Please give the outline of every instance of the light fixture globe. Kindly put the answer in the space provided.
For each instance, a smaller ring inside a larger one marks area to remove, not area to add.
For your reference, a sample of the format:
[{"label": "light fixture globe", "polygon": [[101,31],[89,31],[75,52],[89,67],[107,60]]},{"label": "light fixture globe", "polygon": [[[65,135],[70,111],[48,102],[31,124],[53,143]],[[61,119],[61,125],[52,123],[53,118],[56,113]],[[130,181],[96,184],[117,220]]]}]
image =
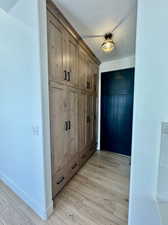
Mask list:
[{"label": "light fixture globe", "polygon": [[101,46],[101,48],[103,51],[109,53],[107,52],[112,52],[115,47],[115,45],[112,39],[112,35],[113,37],[112,33],[108,33],[106,34],[105,35],[105,40]]}]

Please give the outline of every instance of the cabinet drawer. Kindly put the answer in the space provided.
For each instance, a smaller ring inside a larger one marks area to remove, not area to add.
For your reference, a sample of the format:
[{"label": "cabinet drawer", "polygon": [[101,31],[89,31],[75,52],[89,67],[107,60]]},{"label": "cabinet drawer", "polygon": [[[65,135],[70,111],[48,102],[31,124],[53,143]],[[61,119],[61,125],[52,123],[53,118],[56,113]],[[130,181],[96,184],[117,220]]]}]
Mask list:
[{"label": "cabinet drawer", "polygon": [[60,192],[67,182],[68,180],[68,170],[66,169],[64,169],[54,175],[53,178],[53,197],[54,197]]},{"label": "cabinet drawer", "polygon": [[75,157],[69,164],[70,165],[69,168],[69,172],[68,179],[70,179],[78,172],[79,168],[79,157]]},{"label": "cabinet drawer", "polygon": [[80,159],[79,160],[80,166],[83,166],[88,159],[89,157],[89,153],[87,149],[86,149],[80,153]]},{"label": "cabinet drawer", "polygon": [[88,150],[89,157],[91,157],[96,151],[96,145],[92,145]]}]

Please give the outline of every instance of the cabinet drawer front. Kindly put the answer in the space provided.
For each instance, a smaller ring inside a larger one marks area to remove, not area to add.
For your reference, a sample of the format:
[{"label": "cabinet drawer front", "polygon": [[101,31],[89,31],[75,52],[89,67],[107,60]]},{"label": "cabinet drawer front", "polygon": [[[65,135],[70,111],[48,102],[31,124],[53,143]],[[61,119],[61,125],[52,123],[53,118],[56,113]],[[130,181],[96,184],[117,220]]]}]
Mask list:
[{"label": "cabinet drawer front", "polygon": [[75,159],[71,161],[72,162],[68,164],[70,165],[69,168],[69,176],[68,176],[70,180],[78,171],[79,169],[79,157],[76,157]]},{"label": "cabinet drawer front", "polygon": [[84,150],[84,151],[80,153],[80,157],[79,160],[80,166],[83,166],[88,159],[89,157],[89,153],[87,149]]},{"label": "cabinet drawer front", "polygon": [[67,182],[68,180],[68,171],[67,169],[63,169],[63,170],[57,173],[53,176],[53,197],[54,197],[60,192]]}]

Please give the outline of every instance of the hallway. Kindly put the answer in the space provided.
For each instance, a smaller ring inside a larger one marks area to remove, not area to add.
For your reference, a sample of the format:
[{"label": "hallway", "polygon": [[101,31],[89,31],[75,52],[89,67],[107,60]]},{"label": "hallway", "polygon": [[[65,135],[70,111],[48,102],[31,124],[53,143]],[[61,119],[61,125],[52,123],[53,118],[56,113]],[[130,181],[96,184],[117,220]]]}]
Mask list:
[{"label": "hallway", "polygon": [[127,225],[128,203],[129,169],[129,160],[127,157],[107,152],[96,152],[86,164],[57,197],[57,201],[55,204],[55,210],[51,218],[46,222],[41,220],[20,200],[3,184],[0,181],[0,225]]}]

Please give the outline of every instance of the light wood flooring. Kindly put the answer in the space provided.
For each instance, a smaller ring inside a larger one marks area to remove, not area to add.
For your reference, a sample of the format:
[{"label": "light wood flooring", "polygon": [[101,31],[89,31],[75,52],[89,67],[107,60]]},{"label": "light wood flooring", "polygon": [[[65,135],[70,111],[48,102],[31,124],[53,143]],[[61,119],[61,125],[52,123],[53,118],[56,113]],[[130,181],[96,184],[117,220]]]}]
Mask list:
[{"label": "light wood flooring", "polygon": [[37,216],[14,194],[0,181],[0,225],[127,225],[128,205],[129,174],[129,158],[107,152],[96,152],[88,162],[70,182],[58,196],[55,202],[55,208],[53,214],[48,221],[43,221]]}]

